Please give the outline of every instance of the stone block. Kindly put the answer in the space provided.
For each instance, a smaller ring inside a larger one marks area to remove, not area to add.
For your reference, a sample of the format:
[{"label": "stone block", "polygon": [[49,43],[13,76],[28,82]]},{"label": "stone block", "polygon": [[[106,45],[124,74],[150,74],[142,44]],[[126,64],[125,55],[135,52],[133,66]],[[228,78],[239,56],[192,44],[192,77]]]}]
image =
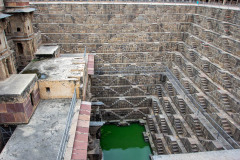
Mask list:
[{"label": "stone block", "polygon": [[2,124],[7,123],[11,123],[15,122],[15,118],[13,113],[0,113],[0,123],[4,123]]},{"label": "stone block", "polygon": [[81,110],[80,109],[80,114],[83,114],[90,115],[90,112],[89,111]]},{"label": "stone block", "polygon": [[13,113],[15,118],[16,123],[23,123],[27,122],[27,119],[25,113]]},{"label": "stone block", "polygon": [[91,106],[89,105],[82,104],[80,108],[82,110],[86,110],[90,111],[91,110]]},{"label": "stone block", "polygon": [[77,126],[84,127],[89,127],[89,121],[78,120],[78,122]]},{"label": "stone block", "polygon": [[75,141],[73,146],[74,150],[86,150],[88,146],[88,143],[87,142],[83,142]]},{"label": "stone block", "polygon": [[31,106],[27,108],[26,113],[28,120],[30,118],[33,112],[33,107]]},{"label": "stone block", "polygon": [[76,133],[75,137],[75,141],[88,142],[88,134],[79,133],[81,134]]},{"label": "stone block", "polygon": [[0,113],[7,113],[6,104],[0,104]]},{"label": "stone block", "polygon": [[10,113],[24,112],[23,103],[18,103],[14,104],[6,104],[7,112]]},{"label": "stone block", "polygon": [[78,153],[77,151],[77,153],[73,153],[71,159],[74,160],[86,160],[87,158],[87,151],[78,151],[82,153]]},{"label": "stone block", "polygon": [[76,131],[82,133],[88,133],[89,132],[89,128],[87,127],[77,126],[77,127]]}]

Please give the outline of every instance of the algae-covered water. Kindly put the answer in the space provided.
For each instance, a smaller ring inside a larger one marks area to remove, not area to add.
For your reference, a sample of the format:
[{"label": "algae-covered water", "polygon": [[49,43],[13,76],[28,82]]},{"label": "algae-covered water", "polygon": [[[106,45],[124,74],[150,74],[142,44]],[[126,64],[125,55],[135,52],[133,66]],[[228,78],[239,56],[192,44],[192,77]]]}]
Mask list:
[{"label": "algae-covered water", "polygon": [[149,145],[150,144],[145,142],[142,134],[145,130],[144,126],[142,126],[139,124],[132,124],[129,126],[121,126],[121,127],[114,125],[105,125],[101,127],[101,137],[100,144],[103,151],[104,160],[149,160],[149,154],[151,154],[151,150]]}]

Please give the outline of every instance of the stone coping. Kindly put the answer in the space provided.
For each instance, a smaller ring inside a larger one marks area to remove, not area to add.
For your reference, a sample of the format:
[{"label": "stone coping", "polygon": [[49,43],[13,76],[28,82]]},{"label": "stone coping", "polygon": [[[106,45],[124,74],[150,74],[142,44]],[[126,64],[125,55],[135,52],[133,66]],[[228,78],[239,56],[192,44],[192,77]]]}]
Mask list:
[{"label": "stone coping", "polygon": [[90,102],[82,101],[80,108],[77,124],[76,133],[75,131],[75,136],[72,153],[71,160],[87,160],[87,156],[88,140],[89,127],[91,110],[91,104]]},{"label": "stone coping", "polygon": [[9,95],[13,96],[17,96],[21,95],[28,86],[35,80],[37,81],[37,77],[36,74],[13,74],[8,78],[3,81],[0,81],[0,96]]},{"label": "stone coping", "polygon": [[58,51],[56,50],[60,47],[56,45],[42,45],[44,46],[40,46],[40,47],[35,54],[36,55],[52,55],[56,52],[54,51]]},{"label": "stone coping", "polygon": [[88,55],[88,65],[87,63],[88,71],[89,76],[90,75],[94,75],[94,55]]},{"label": "stone coping", "polygon": [[206,4],[187,3],[174,3],[168,2],[170,3],[156,2],[30,2],[30,4],[61,4],[131,4],[148,5],[159,5],[178,6],[193,6],[208,7],[212,8],[227,9],[236,10],[240,10],[240,8],[236,6],[237,7],[232,6],[222,5]]}]

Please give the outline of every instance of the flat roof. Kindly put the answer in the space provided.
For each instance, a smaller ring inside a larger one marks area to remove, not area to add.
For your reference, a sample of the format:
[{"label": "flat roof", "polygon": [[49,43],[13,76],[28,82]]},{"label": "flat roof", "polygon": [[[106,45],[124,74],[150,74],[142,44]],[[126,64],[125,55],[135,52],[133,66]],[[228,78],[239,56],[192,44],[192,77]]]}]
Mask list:
[{"label": "flat roof", "polygon": [[0,13],[0,19],[2,19],[10,16],[12,15]]},{"label": "flat roof", "polygon": [[35,54],[36,55],[53,55],[55,52],[59,47],[60,46],[54,45],[48,46],[46,45],[42,45],[44,46],[40,46],[40,47]]},{"label": "flat roof", "polygon": [[16,129],[0,155],[0,160],[41,160],[45,159],[50,160],[56,160],[57,156],[60,146],[61,141],[66,125],[67,117],[70,105],[71,99],[56,99],[52,100],[41,100],[38,106],[29,123],[25,125],[18,125]]},{"label": "flat roof", "polygon": [[1,96],[6,95],[21,95],[22,93],[35,78],[37,81],[37,77],[36,74],[13,74],[8,78],[3,81],[0,81],[0,94]]},{"label": "flat roof", "polygon": [[46,75],[44,79],[41,80],[79,80],[80,77],[83,76],[83,70],[85,65],[84,62],[83,58],[77,57],[57,57],[59,58],[44,59],[46,60],[37,61],[30,64],[24,69],[23,73],[26,72],[31,73],[31,70],[39,72],[41,74],[42,74]]},{"label": "flat roof", "polygon": [[16,8],[18,9],[14,8],[15,9],[8,9],[3,12],[10,13],[20,13],[24,12],[25,13],[33,12],[37,9],[33,8]]}]

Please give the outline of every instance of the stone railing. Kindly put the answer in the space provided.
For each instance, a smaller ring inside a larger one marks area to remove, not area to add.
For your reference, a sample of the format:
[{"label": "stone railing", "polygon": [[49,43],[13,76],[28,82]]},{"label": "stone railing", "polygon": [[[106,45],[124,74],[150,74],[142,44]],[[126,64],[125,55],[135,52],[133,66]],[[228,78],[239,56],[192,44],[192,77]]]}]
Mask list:
[{"label": "stone railing", "polygon": [[163,3],[184,3],[202,4],[219,5],[224,5],[239,6],[239,0],[231,1],[226,0],[220,1],[218,2],[214,0],[212,1],[210,0],[207,2],[201,0],[197,1],[199,0],[28,0],[31,2],[131,2],[135,3],[139,2],[150,3],[154,3],[158,2]]}]

